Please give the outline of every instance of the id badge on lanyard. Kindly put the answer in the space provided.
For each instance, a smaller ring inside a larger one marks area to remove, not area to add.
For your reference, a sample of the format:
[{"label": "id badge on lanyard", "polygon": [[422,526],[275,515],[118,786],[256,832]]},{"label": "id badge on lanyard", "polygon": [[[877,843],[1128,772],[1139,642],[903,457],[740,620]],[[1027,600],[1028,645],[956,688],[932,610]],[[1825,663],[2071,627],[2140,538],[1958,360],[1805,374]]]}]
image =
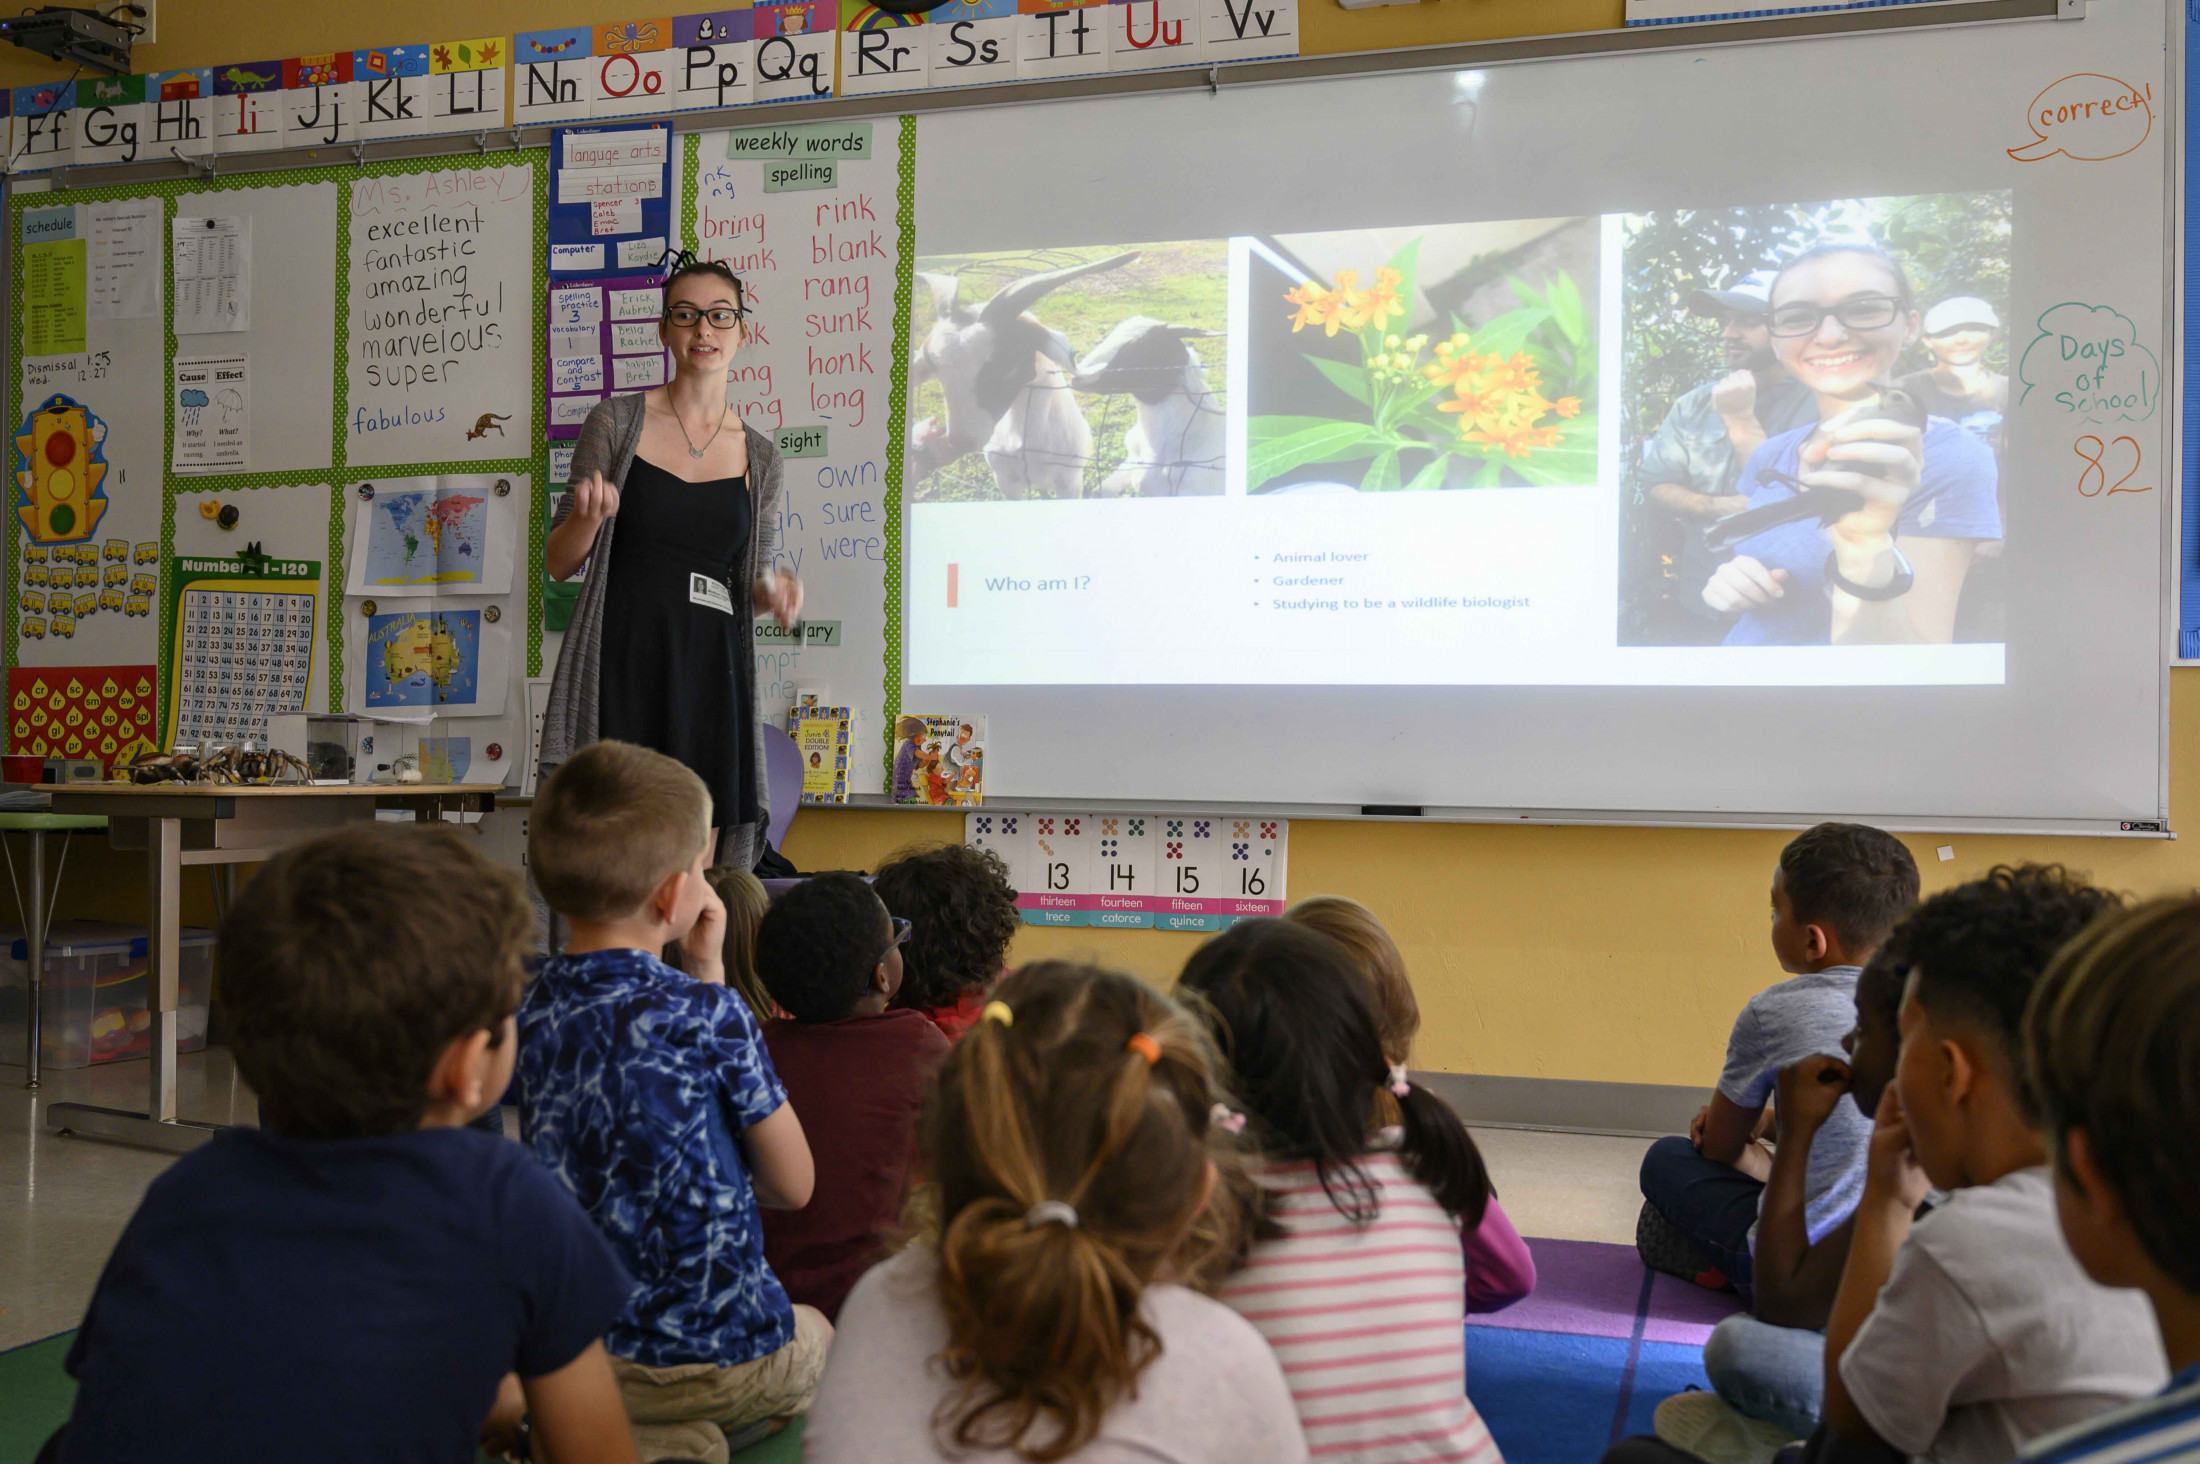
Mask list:
[{"label": "id badge on lanyard", "polygon": [[691,604],[704,606],[730,616],[734,613],[731,592],[724,582],[701,573],[690,572],[689,597]]}]

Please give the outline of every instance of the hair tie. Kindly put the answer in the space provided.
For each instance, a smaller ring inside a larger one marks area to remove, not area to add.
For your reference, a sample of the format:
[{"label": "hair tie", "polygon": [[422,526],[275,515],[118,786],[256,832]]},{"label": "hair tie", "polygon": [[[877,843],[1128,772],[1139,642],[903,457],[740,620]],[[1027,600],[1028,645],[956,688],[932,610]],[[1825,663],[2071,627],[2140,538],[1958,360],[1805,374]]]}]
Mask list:
[{"label": "hair tie", "polygon": [[1389,1064],[1387,1088],[1396,1096],[1402,1098],[1407,1096],[1411,1087],[1406,1066],[1402,1063]]},{"label": "hair tie", "polygon": [[1034,1230],[1044,1225],[1057,1224],[1072,1230],[1079,1229],[1079,1216],[1074,1207],[1062,1200],[1048,1199],[1034,1205],[1025,1213],[1024,1222],[1027,1230]]},{"label": "hair tie", "polygon": [[1125,1050],[1141,1055],[1149,1067],[1156,1065],[1161,1057],[1161,1047],[1152,1035],[1143,1031],[1138,1031],[1125,1041]]},{"label": "hair tie", "polygon": [[1003,1001],[997,999],[988,1002],[981,1011],[981,1020],[997,1022],[1005,1027],[1013,1027],[1014,1011]]},{"label": "hair tie", "polygon": [[1244,1113],[1233,1110],[1223,1103],[1217,1102],[1211,1106],[1209,1117],[1211,1126],[1233,1135],[1241,1134],[1246,1127],[1247,1119]]}]

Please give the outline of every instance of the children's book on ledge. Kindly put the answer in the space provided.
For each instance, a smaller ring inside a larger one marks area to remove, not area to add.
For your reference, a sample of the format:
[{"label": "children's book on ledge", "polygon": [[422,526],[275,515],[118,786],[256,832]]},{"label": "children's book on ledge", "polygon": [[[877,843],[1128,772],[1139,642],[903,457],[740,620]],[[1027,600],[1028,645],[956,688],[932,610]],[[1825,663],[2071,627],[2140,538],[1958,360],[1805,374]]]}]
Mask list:
[{"label": "children's book on ledge", "polygon": [[897,805],[974,807],[982,804],[986,733],[986,718],[943,715],[902,714],[895,722],[890,798]]},{"label": "children's book on ledge", "polygon": [[848,799],[848,765],[851,717],[850,708],[798,703],[789,713],[788,730],[802,760],[802,786],[800,801],[804,804],[845,804]]}]

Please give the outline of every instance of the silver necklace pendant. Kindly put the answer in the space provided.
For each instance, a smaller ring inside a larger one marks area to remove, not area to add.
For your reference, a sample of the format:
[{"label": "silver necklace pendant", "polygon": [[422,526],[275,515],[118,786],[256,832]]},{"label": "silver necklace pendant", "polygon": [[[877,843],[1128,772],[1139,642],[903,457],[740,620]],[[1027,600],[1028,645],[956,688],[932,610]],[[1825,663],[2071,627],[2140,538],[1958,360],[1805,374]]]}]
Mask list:
[{"label": "silver necklace pendant", "polygon": [[722,432],[724,424],[723,408],[714,430],[701,446],[695,445],[692,438],[678,412],[674,411],[676,425],[682,433],[692,460],[701,460],[708,449]]}]

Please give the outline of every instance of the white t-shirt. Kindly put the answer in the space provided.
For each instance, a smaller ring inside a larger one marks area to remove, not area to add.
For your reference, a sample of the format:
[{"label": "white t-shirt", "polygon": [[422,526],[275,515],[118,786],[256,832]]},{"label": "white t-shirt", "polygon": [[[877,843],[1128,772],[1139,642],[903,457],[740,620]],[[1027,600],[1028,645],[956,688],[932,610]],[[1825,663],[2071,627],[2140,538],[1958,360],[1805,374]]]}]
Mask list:
[{"label": "white t-shirt", "polygon": [[[1149,1286],[1140,1305],[1165,1350],[1139,1377],[1136,1396],[1117,1404],[1094,1440],[1070,1458],[1082,1464],[1223,1464],[1223,1460],[1303,1464],[1308,1454],[1289,1390],[1276,1358],[1258,1332],[1228,1307],[1178,1285]],[[844,1305],[803,1439],[805,1464],[862,1464],[1017,1460],[1013,1450],[952,1453],[933,1422],[938,1405],[957,1387],[937,1364],[948,1334],[936,1288],[937,1261],[930,1249],[915,1246],[866,1273]]]},{"label": "white t-shirt", "polygon": [[2011,1173],[1992,1184],[1959,1190],[1918,1224],[1899,1252],[1877,1303],[1840,1361],[1840,1375],[1858,1409],[1883,1440],[1906,1454],[1938,1464],[2008,1464],[2026,1442],[2163,1388],[2169,1373],[2151,1308],[2142,1292],[2101,1288],[2084,1275],[2060,1235],[2050,1172],[2045,1166]]}]

